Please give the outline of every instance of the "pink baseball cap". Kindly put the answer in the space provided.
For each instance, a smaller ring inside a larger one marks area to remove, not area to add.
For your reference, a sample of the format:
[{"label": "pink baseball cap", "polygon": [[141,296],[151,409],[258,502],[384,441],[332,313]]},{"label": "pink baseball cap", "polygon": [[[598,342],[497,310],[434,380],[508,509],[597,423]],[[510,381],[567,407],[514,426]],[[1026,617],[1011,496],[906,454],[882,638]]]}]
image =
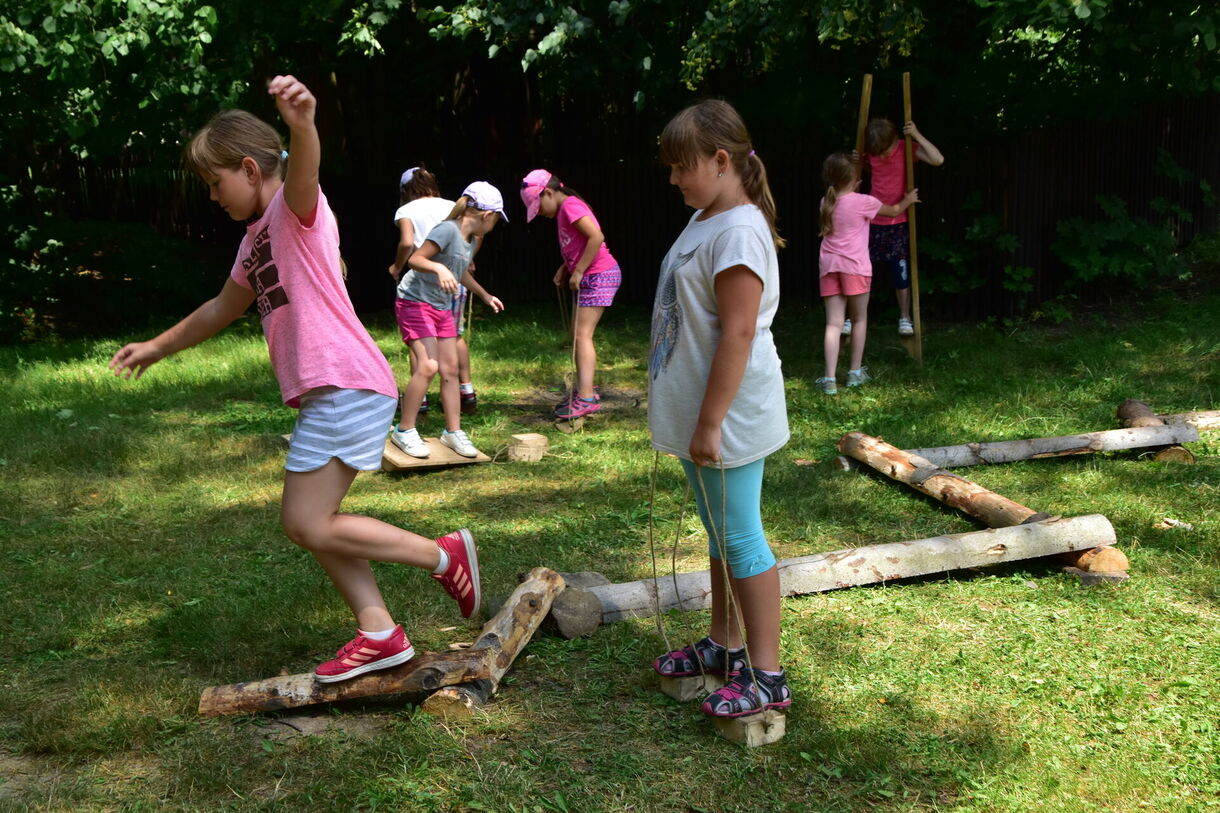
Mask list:
[{"label": "pink baseball cap", "polygon": [[536,169],[527,174],[522,181],[520,195],[527,212],[527,222],[531,222],[538,215],[540,204],[540,196],[542,191],[552,179],[552,174],[542,169]]},{"label": "pink baseball cap", "polygon": [[475,181],[468,185],[462,193],[465,197],[469,198],[474,207],[481,210],[497,212],[508,223],[508,219],[504,210],[503,198],[499,190],[490,183],[483,181]]}]

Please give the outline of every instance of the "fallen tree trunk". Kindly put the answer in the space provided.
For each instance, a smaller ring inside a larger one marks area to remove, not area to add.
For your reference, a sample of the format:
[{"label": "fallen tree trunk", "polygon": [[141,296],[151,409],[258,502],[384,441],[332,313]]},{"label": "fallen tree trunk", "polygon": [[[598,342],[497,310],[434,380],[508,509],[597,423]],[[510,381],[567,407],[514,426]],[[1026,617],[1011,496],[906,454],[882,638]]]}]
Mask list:
[{"label": "fallen tree trunk", "polygon": [[987,442],[976,442],[958,445],[905,450],[907,454],[922,457],[934,465],[948,468],[1085,454],[1096,452],[1167,446],[1198,440],[1198,432],[1194,427],[1186,424],[1171,426],[1161,424],[1056,437]]},{"label": "fallen tree trunk", "polygon": [[[782,595],[801,595],[987,565],[1109,546],[1116,542],[1113,527],[1103,515],[1088,515],[1074,518],[1055,518],[1011,527],[940,536],[928,539],[881,544],[783,560],[778,563]],[[603,605],[603,623],[650,616],[673,609],[702,609],[710,606],[710,571],[701,571],[664,578],[589,587]]]},{"label": "fallen tree trunk", "polygon": [[[937,499],[982,521],[991,528],[1002,528],[1037,521],[1048,516],[986,489],[969,480],[937,466],[923,457],[903,451],[877,438],[857,432],[842,435],[837,445],[839,451],[866,464],[889,477]],[[1069,565],[1086,571],[1125,570],[1130,566],[1125,556],[1115,548],[1064,557]]]},{"label": "fallen tree trunk", "polygon": [[201,695],[198,712],[203,716],[214,716],[278,710],[378,695],[434,691],[443,686],[461,683],[487,677],[491,671],[494,653],[487,650],[431,653],[418,656],[398,667],[369,673],[339,683],[319,683],[312,673],[280,676],[268,679],[207,688]]},{"label": "fallen tree trunk", "polygon": [[500,680],[547,615],[555,598],[566,587],[563,578],[556,571],[540,567],[532,570],[513,592],[497,614],[487,622],[469,652],[488,652],[490,657],[488,674],[480,679],[442,688],[426,698],[421,707],[429,713],[447,718],[469,716],[472,710],[485,704],[498,687]]},{"label": "fallen tree trunk", "polygon": [[1220,411],[1195,411],[1183,413],[1158,415],[1170,424],[1190,424],[1200,431],[1220,429]]},{"label": "fallen tree trunk", "polygon": [[1195,456],[1179,443],[1198,440],[1198,429],[1189,423],[1169,424],[1164,418],[1157,416],[1145,402],[1133,399],[1128,399],[1118,406],[1116,413],[1121,425],[1125,427],[1137,427],[1156,430],[1174,428],[1188,429],[1193,433],[1193,437],[1174,438],[1156,446],[1152,451],[1152,458],[1159,462],[1195,463]]}]

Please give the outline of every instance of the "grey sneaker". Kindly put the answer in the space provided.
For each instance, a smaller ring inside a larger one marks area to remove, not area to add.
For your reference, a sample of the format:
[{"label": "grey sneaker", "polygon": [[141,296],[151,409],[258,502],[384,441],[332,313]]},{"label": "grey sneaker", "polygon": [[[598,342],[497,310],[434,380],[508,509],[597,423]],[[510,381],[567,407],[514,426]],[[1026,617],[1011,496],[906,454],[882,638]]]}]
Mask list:
[{"label": "grey sneaker", "polygon": [[846,336],[852,336],[852,319],[844,319],[844,321],[841,330],[841,335]]},{"label": "grey sneaker", "polygon": [[440,442],[445,446],[449,448],[459,455],[464,457],[471,458],[477,457],[479,453],[477,449],[473,446],[465,432],[459,429],[459,430],[452,432],[445,430],[440,437]]},{"label": "grey sneaker", "polygon": [[872,380],[872,378],[867,372],[867,367],[862,367],[856,370],[848,370],[846,386],[850,388],[859,386]]},{"label": "grey sneaker", "polygon": [[827,395],[833,395],[837,393],[837,384],[835,379],[830,377],[822,377],[815,380],[815,385],[821,388],[822,392]]},{"label": "grey sneaker", "polygon": [[898,321],[898,334],[904,336],[910,336],[914,335],[914,328],[911,319],[901,318]]},{"label": "grey sneaker", "polygon": [[420,436],[416,428],[401,431],[395,426],[391,433],[391,442],[397,447],[410,456],[417,458],[429,458],[430,450]]}]

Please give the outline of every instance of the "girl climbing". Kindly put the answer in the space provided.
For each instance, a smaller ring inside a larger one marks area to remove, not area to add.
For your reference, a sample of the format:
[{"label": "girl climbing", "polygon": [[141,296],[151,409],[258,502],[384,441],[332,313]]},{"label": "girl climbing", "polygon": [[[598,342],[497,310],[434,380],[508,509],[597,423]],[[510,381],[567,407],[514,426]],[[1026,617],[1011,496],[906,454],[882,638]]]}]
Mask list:
[{"label": "girl climbing", "polygon": [[153,363],[214,336],[256,301],[274,370],[286,405],[300,408],[287,457],[281,512],[282,525],[289,539],[313,553],[357,618],[357,636],[314,671],[318,681],[333,682],[403,663],[415,655],[410,641],[388,611],[368,563],[373,560],[406,564],[430,570],[468,618],[478,610],[481,597],[477,552],[473,536],[464,529],[433,540],[372,518],[340,513],[340,505],[358,471],[379,469],[387,424],[393,416],[396,388],[390,366],[356,316],[341,277],[338,232],[334,216],[319,185],[320,144],[315,124],[316,98],[293,76],[276,76],[267,88],[291,134],[291,161],[273,127],[244,111],[222,111],[197,133],[187,148],[187,162],[210,189],[210,195],[234,220],[246,222],[246,231],[229,277],[219,294],[174,326],[149,341],[127,344],[108,363],[117,376],[139,378]]},{"label": "girl climbing", "polygon": [[563,262],[554,276],[555,286],[571,288],[576,297],[576,315],[573,327],[573,343],[577,380],[575,388],[556,406],[555,414],[562,419],[573,419],[598,411],[600,407],[600,396],[595,386],[596,354],[593,338],[596,327],[606,308],[610,306],[621,283],[620,267],[609,251],[596,216],[581,196],[548,171],[539,168],[526,175],[522,182],[520,194],[527,211],[527,223],[539,214],[557,221],[558,241]]},{"label": "girl climbing", "polygon": [[484,238],[504,216],[502,195],[488,182],[477,181],[467,187],[450,212],[449,217],[430,231],[422,246],[409,256],[410,270],[399,285],[396,312],[403,339],[411,347],[413,375],[404,393],[400,421],[391,434],[392,442],[412,457],[425,458],[431,454],[415,427],[420,401],[439,370],[441,377],[441,398],[446,427],[440,438],[441,443],[463,457],[475,457],[479,454],[460,425],[457,342],[457,330],[452,310],[452,298],[461,283],[482,298],[496,314],[504,309],[502,302],[487,292],[475,279],[470,269],[474,255]]},{"label": "girl climbing", "polygon": [[761,486],[765,458],[789,440],[781,367],[770,329],[779,301],[777,250],[785,244],[776,229],[776,212],[762,159],[752,150],[749,133],[736,110],[724,101],[709,100],[685,109],[668,123],[660,137],[660,158],[671,168],[670,183],[678,187],[686,204],[696,211],[663,260],[653,312],[649,364],[649,423],[654,449],[680,457],[709,538],[712,579],[712,618],[708,637],[655,659],[654,670],[663,676],[690,676],[705,671],[727,675],[728,684],[709,695],[701,707],[708,716],[733,717],[790,706],[792,696],[779,661],[780,593],[778,571],[761,523]]},{"label": "girl climbing", "polygon": [[826,395],[837,393],[836,372],[840,343],[847,313],[852,322],[850,360],[846,385],[854,388],[871,379],[862,363],[867,335],[867,310],[872,277],[872,266],[869,256],[869,224],[878,216],[894,217],[902,214],[919,199],[917,189],[908,193],[895,205],[885,205],[875,197],[855,192],[860,182],[851,153],[833,153],[825,159],[821,175],[828,188],[820,205],[820,231],[823,238],[819,257],[820,290],[826,310],[824,337],[825,373],[816,383]]}]

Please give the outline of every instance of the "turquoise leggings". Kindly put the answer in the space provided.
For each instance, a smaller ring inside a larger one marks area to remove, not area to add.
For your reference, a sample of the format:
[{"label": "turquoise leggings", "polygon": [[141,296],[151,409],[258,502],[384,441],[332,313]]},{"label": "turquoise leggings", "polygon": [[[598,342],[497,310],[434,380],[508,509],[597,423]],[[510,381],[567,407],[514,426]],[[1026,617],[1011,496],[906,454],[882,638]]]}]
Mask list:
[{"label": "turquoise leggings", "polygon": [[698,511],[709,536],[709,554],[712,559],[721,559],[716,538],[716,528],[723,520],[727,530],[723,539],[732,576],[739,579],[752,577],[766,571],[777,563],[763,531],[760,511],[764,458],[743,466],[723,469],[724,496],[722,493],[722,478],[720,469],[709,467],[699,467],[687,460],[681,461],[697,503]]}]

